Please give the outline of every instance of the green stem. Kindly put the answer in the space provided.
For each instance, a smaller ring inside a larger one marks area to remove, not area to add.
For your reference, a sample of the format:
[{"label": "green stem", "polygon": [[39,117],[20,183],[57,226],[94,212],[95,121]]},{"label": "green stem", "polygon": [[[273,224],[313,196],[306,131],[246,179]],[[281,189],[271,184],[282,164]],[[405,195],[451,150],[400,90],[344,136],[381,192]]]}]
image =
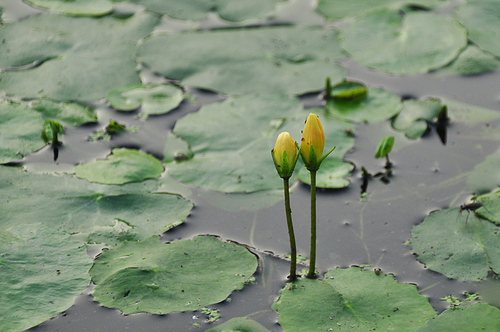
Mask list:
[{"label": "green stem", "polygon": [[289,178],[283,178],[284,186],[285,208],[286,216],[287,220],[288,230],[290,240],[291,252],[291,259],[290,272],[289,279],[293,281],[296,280],[296,260],[297,256],[296,249],[296,245],[293,227],[291,212],[289,192]]},{"label": "green stem", "polygon": [[314,278],[315,274],[316,249],[316,171],[310,171],[311,185],[311,232],[310,255],[310,262],[309,271],[307,275],[310,278]]}]

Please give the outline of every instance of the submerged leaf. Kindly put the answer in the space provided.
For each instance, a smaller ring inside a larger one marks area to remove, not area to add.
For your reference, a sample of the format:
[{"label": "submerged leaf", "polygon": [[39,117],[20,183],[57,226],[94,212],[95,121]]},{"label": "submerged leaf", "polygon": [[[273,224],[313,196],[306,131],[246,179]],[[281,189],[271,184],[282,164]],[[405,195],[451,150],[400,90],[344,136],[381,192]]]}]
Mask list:
[{"label": "submerged leaf", "polygon": [[257,269],[257,258],[243,247],[232,243],[223,242],[212,236],[198,236],[190,240],[180,240],[166,244],[159,242],[159,237],[155,236],[140,242],[126,242],[114,250],[105,250],[96,260],[90,272],[93,282],[97,285],[93,292],[94,299],[105,306],[119,309],[126,313],[148,312],[158,314],[165,314],[176,311],[188,311],[200,309],[204,306],[220,302],[226,298],[235,290],[240,290]]}]

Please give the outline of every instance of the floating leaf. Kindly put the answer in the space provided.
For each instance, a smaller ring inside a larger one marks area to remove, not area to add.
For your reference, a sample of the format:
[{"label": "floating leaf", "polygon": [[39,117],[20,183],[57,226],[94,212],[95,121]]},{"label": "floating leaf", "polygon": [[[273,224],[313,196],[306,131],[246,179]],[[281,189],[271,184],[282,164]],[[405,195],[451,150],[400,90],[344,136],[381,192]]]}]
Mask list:
[{"label": "floating leaf", "polygon": [[[321,164],[321,166],[317,172],[316,177],[316,186],[320,188],[342,188],[346,187],[350,184],[349,180],[345,179],[350,173],[354,168],[353,164],[345,162],[340,159],[326,158]],[[303,166],[298,173],[298,179],[306,184],[310,185],[310,172]]]},{"label": "floating leaf", "polygon": [[434,212],[427,217],[422,224],[416,226],[412,232],[412,243],[414,252],[419,255],[418,259],[430,269],[443,274],[450,278],[466,281],[478,281],[486,278],[490,269],[497,273],[500,272],[500,228],[487,220],[476,217],[475,212],[461,211],[458,207]]},{"label": "floating leaf", "polygon": [[164,157],[163,162],[168,163],[176,160],[179,161],[187,160],[193,157],[193,153],[189,149],[187,142],[186,142],[176,135],[170,132],[169,131],[163,153]]},{"label": "floating leaf", "polygon": [[[351,54],[356,61],[365,66],[395,74],[411,74],[422,73],[442,67],[453,61],[467,44],[467,30],[456,21],[448,17],[442,16],[429,12],[409,12],[401,16],[400,12],[392,10],[382,9],[380,10],[372,11],[360,17],[351,25],[344,29],[341,36],[343,48]],[[373,30],[379,33],[373,34]]]},{"label": "floating leaf", "polygon": [[172,18],[197,21],[205,18],[207,14],[212,12],[216,13],[223,19],[237,22],[252,18],[262,18],[269,14],[274,8],[277,2],[284,0],[255,0],[251,1],[241,0],[192,0],[188,1],[182,0],[166,0],[162,1],[148,0],[137,0],[133,1],[144,6],[149,10],[161,14],[166,14]]},{"label": "floating leaf", "polygon": [[245,317],[237,317],[229,320],[223,324],[220,325],[207,330],[205,332],[270,332],[270,331],[255,321],[249,318]]},{"label": "floating leaf", "polygon": [[28,224],[24,223],[15,225],[7,229],[1,226],[0,237],[0,267],[2,271],[0,299],[0,323],[3,331],[23,331],[37,325],[50,318],[66,310],[73,305],[75,299],[89,284],[90,280],[88,273],[93,261],[87,255],[85,246],[65,232],[39,223]]},{"label": "floating leaf", "polygon": [[0,100],[0,163],[4,164],[22,159],[27,154],[38,150],[46,145],[41,136],[44,121],[42,117],[39,113],[35,112],[24,105]]},{"label": "floating leaf", "polygon": [[147,115],[156,114],[164,114],[176,108],[184,98],[184,94],[182,90],[173,85],[146,85],[137,84],[133,85],[128,85],[110,91],[107,98],[111,106],[122,111],[131,111],[137,109],[142,105],[141,110],[142,113]]},{"label": "floating leaf", "polygon": [[331,98],[346,99],[351,99],[364,96],[368,91],[367,87],[363,84],[357,82],[349,81],[344,81],[332,87],[329,95]]},{"label": "floating leaf", "polygon": [[[247,96],[230,98],[223,102],[203,106],[197,113],[192,113],[177,121],[173,132],[189,144],[190,151],[194,153],[194,157],[186,161],[168,164],[168,173],[181,182],[212,190],[227,192],[248,192],[272,189],[282,189],[283,184],[276,172],[270,153],[280,132],[287,131],[294,137],[299,138],[304,121],[311,110],[305,111],[298,100],[282,96],[272,95],[249,95]],[[341,158],[353,145],[353,139],[346,132],[355,130],[352,126],[328,115],[324,110],[320,109],[314,111],[321,117],[327,144],[335,144],[337,148],[332,155]]]},{"label": "floating leaf", "polygon": [[75,167],[75,172],[77,177],[85,179],[92,182],[107,184],[122,184],[132,182],[138,182],[146,179],[159,177],[164,170],[159,160],[148,154],[137,150],[122,148],[115,148],[109,156],[104,160],[98,160],[94,162],[86,164],[80,164]]},{"label": "floating leaf", "polygon": [[494,332],[500,330],[500,309],[484,303],[475,303],[477,304],[456,307],[445,311],[439,315],[429,320],[424,326],[417,330],[417,332],[452,331],[485,331]]},{"label": "floating leaf", "polygon": [[436,99],[427,99],[423,100],[404,100],[402,110],[393,120],[392,125],[394,129],[405,132],[406,137],[413,139],[419,138],[424,134],[428,127],[427,123],[438,117],[443,107],[440,100]]},{"label": "floating leaf", "polygon": [[126,19],[120,19],[109,16],[100,18],[72,17],[57,15],[38,15],[16,22],[5,24],[0,27],[3,43],[0,49],[0,68],[30,65],[34,62],[42,64],[25,70],[7,71],[0,73],[0,87],[9,95],[15,95],[27,99],[34,99],[46,96],[54,100],[71,101],[93,101],[105,97],[110,90],[125,84],[139,83],[139,78],[135,68],[137,64],[133,53],[139,39],[149,34],[157,23],[159,18],[145,12],[141,12]]},{"label": "floating leaf", "polygon": [[476,197],[475,202],[483,204],[483,206],[474,211],[478,214],[478,215],[494,223],[499,224],[500,222],[500,191],[495,191],[495,192],[484,194]]},{"label": "floating leaf", "polygon": [[36,111],[41,113],[44,119],[56,120],[68,126],[77,127],[87,123],[97,122],[98,121],[97,117],[92,108],[74,103],[70,103],[56,102],[45,99],[35,101],[30,104],[30,107]]},{"label": "floating leaf", "polygon": [[126,313],[148,312],[158,314],[165,314],[176,311],[198,310],[204,306],[220,302],[226,298],[235,290],[240,290],[257,269],[257,258],[243,247],[232,243],[223,242],[214,237],[206,236],[198,236],[191,240],[180,240],[165,244],[160,242],[158,236],[138,242],[126,242],[114,250],[105,250],[96,260],[90,272],[93,282],[97,285],[93,292],[94,299],[105,306],[119,309]]},{"label": "floating leaf", "polygon": [[483,51],[474,45],[468,45],[466,49],[460,53],[456,59],[449,65],[438,70],[435,74],[440,75],[446,74],[451,75],[476,75],[478,74],[497,70],[500,66],[500,61],[492,54]]},{"label": "floating leaf", "polygon": [[392,275],[382,274],[378,275],[370,271],[364,271],[358,268],[341,269],[337,268],[328,272],[323,280],[315,280],[304,278],[292,283],[288,284],[280,291],[280,295],[272,307],[279,313],[279,323],[287,332],[302,331],[309,331],[313,325],[317,330],[327,331],[331,329],[337,331],[362,331],[377,330],[414,331],[436,314],[428,302],[426,297],[419,295],[415,286],[408,284],[398,284]]},{"label": "floating leaf", "polygon": [[482,49],[495,55],[500,57],[500,43],[498,36],[500,33],[500,4],[498,1],[490,0],[469,0],[457,10],[457,18],[468,30],[468,38]]},{"label": "floating leaf", "polygon": [[263,27],[251,29],[238,29],[188,32],[173,34],[158,34],[147,38],[138,50],[139,59],[169,79],[179,80],[182,84],[216,91],[228,94],[246,94],[258,92],[265,93],[298,94],[321,90],[326,76],[330,76],[333,83],[342,80],[345,74],[344,69],[335,64],[335,60],[346,58],[338,44],[337,31],[332,29],[307,28],[303,27]]},{"label": "floating leaf", "polygon": [[327,101],[326,108],[330,113],[344,120],[360,123],[363,122],[373,122],[382,121],[390,118],[397,114],[401,111],[402,106],[400,98],[394,94],[386,90],[379,88],[368,88],[368,92],[366,94],[362,94],[355,98],[349,99],[342,99],[334,98]]},{"label": "floating leaf", "polygon": [[424,7],[431,8],[445,1],[443,0],[365,0],[358,0],[354,1],[348,0],[319,0],[318,5],[318,9],[321,13],[330,18],[337,19],[343,18],[347,16],[358,16],[368,11],[384,8],[393,8],[398,9],[406,5],[422,6]]},{"label": "floating leaf", "polygon": [[483,194],[500,187],[500,151],[498,151],[493,154],[486,157],[485,161],[476,165],[471,173],[467,177],[467,184],[470,191],[478,195]]},{"label": "floating leaf", "polygon": [[113,8],[112,2],[108,0],[73,0],[69,1],[65,0],[28,0],[26,1],[36,7],[46,9],[53,12],[61,13],[69,15],[80,16],[101,16],[107,14],[111,12]]}]

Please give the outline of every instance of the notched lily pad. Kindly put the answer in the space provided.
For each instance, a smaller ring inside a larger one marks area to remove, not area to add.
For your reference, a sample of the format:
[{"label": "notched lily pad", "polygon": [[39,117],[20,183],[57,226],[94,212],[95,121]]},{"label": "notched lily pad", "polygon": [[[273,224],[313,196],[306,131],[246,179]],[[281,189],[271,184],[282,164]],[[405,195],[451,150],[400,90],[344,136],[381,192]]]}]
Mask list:
[{"label": "notched lily pad", "polygon": [[[344,49],[351,54],[356,61],[365,66],[395,74],[413,74],[422,73],[442,67],[454,60],[457,56],[467,45],[467,30],[453,19],[430,12],[408,12],[403,15],[396,10],[380,9],[368,13],[360,17],[352,24],[343,30],[341,36],[341,44]],[[379,32],[374,35],[373,31]]]},{"label": "notched lily pad", "polygon": [[165,244],[160,242],[158,236],[138,242],[126,242],[114,250],[105,250],[96,260],[90,272],[93,282],[97,285],[93,292],[96,301],[106,306],[119,309],[126,313],[144,312],[162,314],[178,311],[194,311],[208,305],[223,301],[235,290],[240,290],[251,277],[257,268],[257,258],[244,247],[231,243],[223,242],[212,236],[198,236],[190,240],[180,240]]},{"label": "notched lily pad", "polygon": [[[323,280],[314,280],[303,278],[288,284],[279,293],[279,297],[273,305],[273,309],[279,312],[279,324],[287,331],[309,331],[312,325],[319,330],[351,331],[356,330],[362,331],[379,330],[415,331],[436,314],[428,302],[426,297],[419,295],[415,286],[408,284],[398,284],[392,275],[379,274],[369,271],[364,271],[358,268],[341,269],[337,268],[328,272]],[[303,309],[307,304],[307,310]]]},{"label": "notched lily pad", "polygon": [[401,112],[393,119],[392,124],[393,128],[399,131],[403,131],[408,138],[413,139],[420,138],[426,131],[428,127],[427,122],[430,122],[439,116],[440,113],[444,110],[440,100],[436,99],[427,99],[423,100],[404,100]]},{"label": "notched lily pad", "polygon": [[497,275],[500,271],[500,227],[485,219],[478,218],[473,211],[462,211],[458,208],[451,208],[446,210],[442,210],[431,213],[422,224],[415,226],[412,232],[412,243],[414,252],[419,255],[418,259],[430,269],[443,274],[447,277],[464,281],[478,281],[487,277],[488,271],[493,270]]},{"label": "notched lily pad", "polygon": [[[354,165],[348,162],[345,162],[340,159],[326,158],[321,164],[321,166],[317,172],[316,183],[317,187],[324,188],[342,188],[347,187],[351,182],[344,177],[349,176],[350,172],[354,169]],[[298,174],[298,179],[304,183],[310,185],[310,173],[304,166],[300,170]]]},{"label": "notched lily pad", "polygon": [[124,148],[115,148],[109,156],[105,159],[86,164],[80,164],[75,167],[75,172],[77,177],[93,182],[105,184],[123,184],[131,182],[139,182],[151,178],[158,178],[164,169],[159,160],[149,154],[136,150]]},{"label": "notched lily pad", "polygon": [[38,223],[29,224],[22,223],[0,231],[0,267],[2,271],[0,299],[0,323],[3,331],[23,331],[37,325],[50,318],[66,310],[73,305],[75,299],[89,284],[90,280],[88,273],[93,261],[87,255],[85,246],[64,231]]},{"label": "notched lily pad", "polygon": [[184,94],[182,90],[173,85],[146,85],[136,84],[134,85],[128,85],[110,91],[107,98],[111,106],[122,111],[131,111],[141,107],[141,113],[146,115],[157,114],[164,114],[176,108],[181,103],[184,98]]}]

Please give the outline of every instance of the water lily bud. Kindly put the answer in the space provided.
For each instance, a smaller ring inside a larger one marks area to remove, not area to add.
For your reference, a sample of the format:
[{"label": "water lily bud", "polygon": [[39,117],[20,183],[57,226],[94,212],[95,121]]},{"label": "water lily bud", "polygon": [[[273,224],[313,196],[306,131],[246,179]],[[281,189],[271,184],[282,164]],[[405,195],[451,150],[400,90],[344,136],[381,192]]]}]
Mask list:
[{"label": "water lily bud", "polygon": [[297,159],[297,148],[295,143],[288,132],[282,132],[278,137],[274,149],[271,151],[274,163],[280,177],[284,178],[288,178],[292,175]]},{"label": "water lily bud", "polygon": [[317,169],[321,160],[325,142],[325,138],[323,129],[318,117],[314,113],[310,113],[306,121],[301,142],[300,149],[301,154],[305,165],[309,168]]}]

